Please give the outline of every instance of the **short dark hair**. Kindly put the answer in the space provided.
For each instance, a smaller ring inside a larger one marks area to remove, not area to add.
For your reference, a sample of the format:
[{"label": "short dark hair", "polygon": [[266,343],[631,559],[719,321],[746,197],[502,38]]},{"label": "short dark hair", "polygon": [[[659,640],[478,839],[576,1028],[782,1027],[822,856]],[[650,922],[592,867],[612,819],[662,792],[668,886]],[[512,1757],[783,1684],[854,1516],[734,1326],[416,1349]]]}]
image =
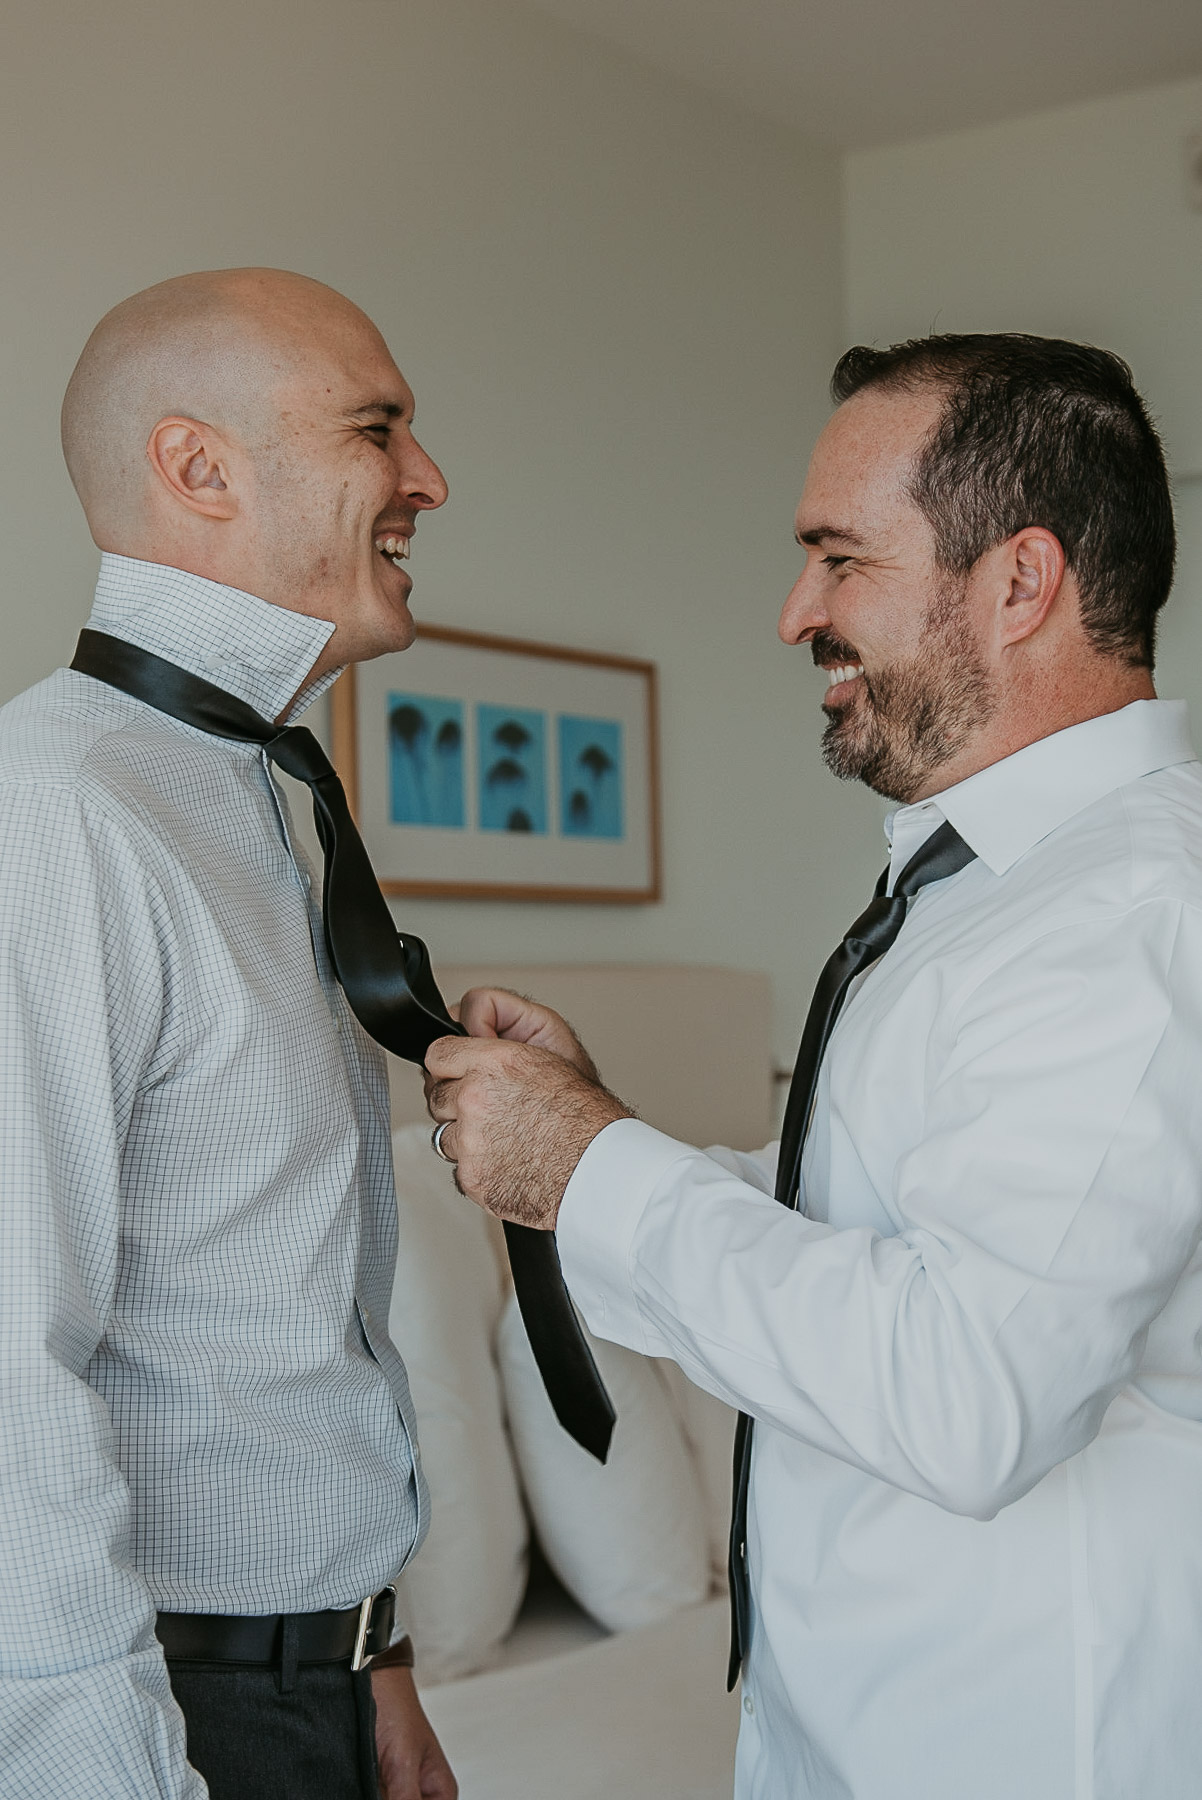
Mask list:
[{"label": "short dark hair", "polygon": [[868,387],[901,390],[942,389],[947,399],[940,419],[916,461],[909,491],[934,531],[937,560],[952,573],[967,573],[985,552],[1027,526],[1042,526],[1057,536],[1079,587],[1083,627],[1094,649],[1141,667],[1153,664],[1157,615],[1172,588],[1176,533],[1163,447],[1125,361],[1094,346],[1018,333],[929,336],[880,349],[857,345],[843,354],[832,375],[831,397],[840,404]]}]

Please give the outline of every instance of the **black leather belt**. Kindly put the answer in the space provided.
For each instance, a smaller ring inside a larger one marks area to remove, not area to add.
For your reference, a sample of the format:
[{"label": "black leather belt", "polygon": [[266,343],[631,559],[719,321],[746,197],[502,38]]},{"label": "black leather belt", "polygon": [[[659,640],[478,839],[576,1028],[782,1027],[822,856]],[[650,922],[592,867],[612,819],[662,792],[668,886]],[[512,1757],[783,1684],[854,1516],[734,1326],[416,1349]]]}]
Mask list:
[{"label": "black leather belt", "polygon": [[[280,1662],[286,1614],[242,1616],[159,1612],[155,1630],[168,1660],[271,1665]],[[300,1664],[334,1662],[350,1659],[352,1670],[360,1670],[372,1656],[387,1649],[392,1635],[395,1607],[395,1591],[390,1586],[346,1611],[323,1611],[290,1616],[295,1620],[295,1661]]]}]

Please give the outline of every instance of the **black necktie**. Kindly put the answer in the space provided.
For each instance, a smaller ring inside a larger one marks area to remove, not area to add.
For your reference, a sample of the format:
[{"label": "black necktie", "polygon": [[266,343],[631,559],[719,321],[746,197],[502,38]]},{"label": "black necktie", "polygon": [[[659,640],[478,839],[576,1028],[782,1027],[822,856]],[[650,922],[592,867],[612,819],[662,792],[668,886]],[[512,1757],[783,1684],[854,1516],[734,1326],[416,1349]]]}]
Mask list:
[{"label": "black necktie", "polygon": [[[947,878],[969,864],[976,856],[950,823],[943,824],[926,840],[898,877],[892,897],[887,895],[888,867],[880,876],[873,901],[852,925],[822,971],[809,1008],[791,1084],[783,1125],[775,1193],[776,1201],[791,1209],[798,1205],[802,1154],[814,1105],[822,1059],[852,980],[887,952],[902,929],[910,899],[927,884]],[[733,1688],[747,1651],[749,1634],[749,1587],[746,1554],[746,1527],[753,1420],[740,1413],[735,1439],[733,1499],[729,1565],[732,1625],[728,1688]]]},{"label": "black necktie", "polygon": [[[399,935],[348,807],[342,784],[317,739],[306,727],[278,727],[237,698],[165,660],[109,635],[84,629],[71,667],[144,701],[156,709],[214,736],[260,744],[280,767],[309,786],[324,859],[323,922],[330,960],[350,1007],[366,1031],[393,1054],[420,1065],[430,1044],[440,1036],[465,1034],[450,1017],[432,974],[425,945],[419,939]],[[565,1288],[553,1234],[506,1222],[504,1228],[518,1304],[548,1396],[562,1427],[583,1447],[604,1463],[616,1417]]]}]

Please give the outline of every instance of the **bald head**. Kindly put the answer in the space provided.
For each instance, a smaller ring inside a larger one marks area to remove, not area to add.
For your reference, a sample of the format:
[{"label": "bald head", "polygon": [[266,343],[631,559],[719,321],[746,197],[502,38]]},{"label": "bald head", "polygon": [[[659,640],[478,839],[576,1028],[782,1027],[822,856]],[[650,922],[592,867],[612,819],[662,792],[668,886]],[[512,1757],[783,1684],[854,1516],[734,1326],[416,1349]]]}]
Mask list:
[{"label": "bald head", "polygon": [[277,391],[330,351],[335,340],[368,336],[383,348],[374,326],[351,302],[316,280],[283,271],[249,268],[190,274],[159,283],[118,304],[95,327],[69,382],[62,409],[62,444],[68,469],[96,541],[105,549],[127,549],[145,535],[147,497],[154,492],[146,445],[156,423],[172,415],[202,421],[249,450],[271,436]]},{"label": "bald head", "polygon": [[443,477],[412,436],[413,397],[376,326],[344,296],[310,278],[277,270],[249,268],[186,275],[149,288],[116,306],[94,330],[70,380],[62,410],[63,453],[94,539],[104,550],[184,569],[336,625],[329,654],[344,662],[406,646],[415,628],[406,606],[411,583],[404,565],[418,514],[446,499]]}]

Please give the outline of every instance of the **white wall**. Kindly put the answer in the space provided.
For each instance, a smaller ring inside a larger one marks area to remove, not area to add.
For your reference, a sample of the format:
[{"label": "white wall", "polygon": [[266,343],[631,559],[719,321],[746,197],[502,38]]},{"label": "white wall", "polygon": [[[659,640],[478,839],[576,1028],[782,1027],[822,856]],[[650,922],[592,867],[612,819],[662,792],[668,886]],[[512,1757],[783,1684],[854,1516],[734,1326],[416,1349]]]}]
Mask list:
[{"label": "white wall", "polygon": [[1161,423],[1176,480],[1180,551],[1176,590],[1164,616],[1158,672],[1161,693],[1190,699],[1197,740],[1202,739],[1202,216],[1186,207],[1182,149],[1187,135],[1202,128],[1202,81],[1195,79],[993,126],[850,156],[845,165],[847,340],[888,342],[930,331],[1017,329],[1094,341],[1123,354]]},{"label": "white wall", "polygon": [[418,396],[420,433],[450,476],[452,503],[423,527],[415,550],[416,610],[428,619],[649,657],[662,668],[666,902],[641,909],[426,903],[404,906],[404,919],[450,961],[695,960],[769,968],[777,979],[779,1054],[790,1055],[810,979],[880,860],[876,805],[820,772],[817,677],[774,639],[776,613],[795,566],[791,516],[842,328],[838,164],[508,0],[211,0],[203,9],[132,0],[21,0],[7,9],[0,83],[1,233],[7,270],[0,310],[1,699],[64,660],[87,609],[95,561],[56,448],[58,397],[90,325],[119,297],[178,270],[255,261],[302,269],[344,289],[381,324]]},{"label": "white wall", "polygon": [[[814,970],[863,895],[880,858],[877,802],[821,773],[817,677],[774,638],[776,610],[796,565],[790,521],[809,445],[826,414],[825,380],[841,342],[945,328],[1021,328],[1093,337],[1127,354],[1163,421],[1177,467],[1202,470],[1202,219],[1181,203],[1180,139],[1202,123],[1202,83],[1193,82],[847,159],[842,205],[836,160],[558,26],[514,0],[213,0],[200,11],[143,0],[19,0],[8,9],[0,74],[0,236],[6,259],[0,302],[0,699],[64,659],[87,608],[95,560],[57,452],[57,400],[94,319],[123,294],[178,270],[256,260],[304,269],[345,289],[381,323],[418,394],[420,429],[451,477],[452,503],[418,537],[415,606],[425,618],[655,658],[663,675],[666,901],[643,909],[419,903],[402,913],[446,961],[694,960],[768,968],[776,980],[778,1056],[789,1057]],[[1202,583],[1202,485],[1182,486],[1182,590],[1165,626],[1164,691],[1202,684],[1202,606],[1183,604]]]}]

